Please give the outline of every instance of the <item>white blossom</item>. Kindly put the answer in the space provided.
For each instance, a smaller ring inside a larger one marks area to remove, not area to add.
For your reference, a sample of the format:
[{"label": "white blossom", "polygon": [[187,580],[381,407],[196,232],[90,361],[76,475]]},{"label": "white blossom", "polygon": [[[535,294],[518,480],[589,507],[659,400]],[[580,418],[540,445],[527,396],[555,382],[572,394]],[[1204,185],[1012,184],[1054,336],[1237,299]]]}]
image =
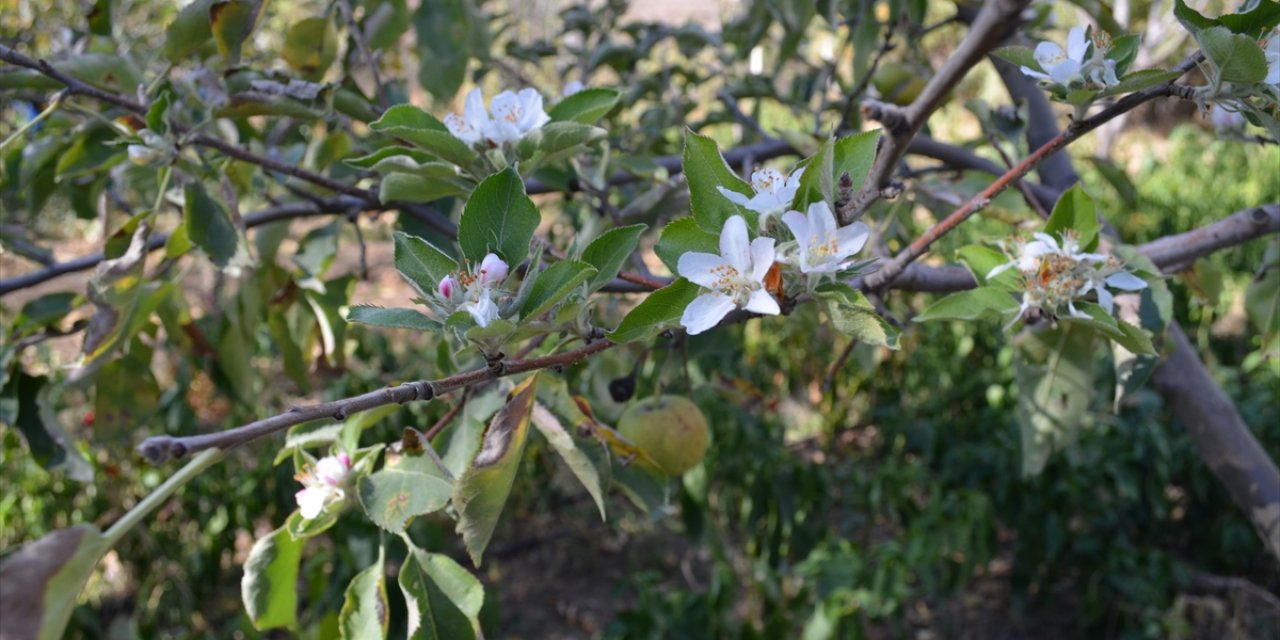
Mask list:
[{"label": "white blossom", "polygon": [[763,281],[774,261],[775,254],[773,238],[759,238],[749,241],[745,219],[735,215],[727,220],[721,232],[720,243],[720,255],[698,252],[687,252],[681,256],[676,267],[679,275],[707,289],[685,308],[680,321],[690,335],[699,334],[715,326],[734,308],[742,308],[759,314],[776,315],[780,313],[778,302],[764,289]]},{"label": "white blossom", "polygon": [[536,90],[529,88],[523,89],[518,93],[505,91],[494,97],[489,110],[485,109],[482,92],[475,87],[466,97],[462,115],[451,113],[445,116],[445,125],[454,136],[471,146],[485,140],[495,145],[517,142],[529,133],[540,128],[551,120],[543,108],[543,98]]},{"label": "white blossom", "polygon": [[467,271],[448,275],[441,279],[436,290],[443,303],[443,312],[447,315],[459,310],[468,312],[479,327],[486,327],[494,320],[500,317],[496,298],[509,273],[509,265],[494,253],[488,253],[473,272]]},{"label": "white blossom", "polygon": [[1009,262],[993,268],[987,275],[988,280],[1011,268],[1016,268],[1022,276],[1023,293],[1020,311],[1014,321],[1031,308],[1040,308],[1054,316],[1065,306],[1069,316],[1083,318],[1091,317],[1076,307],[1075,303],[1090,293],[1095,293],[1099,305],[1110,314],[1114,311],[1114,297],[1110,289],[1134,291],[1147,287],[1147,282],[1125,270],[1122,263],[1115,258],[1082,251],[1075,233],[1068,229],[1061,234],[1061,241],[1045,233],[1034,234],[1034,239],[1020,244],[1016,257]]},{"label": "white blossom", "polygon": [[847,259],[862,250],[869,236],[869,229],[864,223],[858,222],[838,228],[835,217],[825,200],[809,205],[807,216],[797,211],[789,211],[782,216],[783,222],[788,226],[798,243],[798,256],[797,265],[803,273],[833,273],[843,268],[847,263]]},{"label": "white blossom", "polygon": [[338,455],[325,457],[316,462],[314,466],[309,466],[296,476],[297,480],[302,483],[304,488],[298,491],[295,496],[302,518],[313,519],[319,516],[326,507],[345,498],[345,489],[352,464],[348,455],[340,452]]},{"label": "white blossom", "polygon": [[1105,55],[1110,48],[1110,39],[1104,32],[1095,32],[1092,49],[1082,26],[1069,29],[1066,51],[1054,42],[1044,41],[1037,45],[1033,56],[1045,72],[1036,71],[1026,66],[1020,68],[1025,75],[1066,87],[1076,83],[1090,83],[1104,87],[1117,85],[1119,81],[1115,73],[1115,61],[1107,59]]},{"label": "white blossom", "polygon": [[805,169],[800,168],[787,177],[775,169],[763,169],[754,172],[751,177],[751,184],[755,193],[751,198],[721,186],[717,186],[718,191],[731,201],[759,214],[759,226],[763,229],[770,216],[781,214],[789,209],[799,188],[800,179]]}]

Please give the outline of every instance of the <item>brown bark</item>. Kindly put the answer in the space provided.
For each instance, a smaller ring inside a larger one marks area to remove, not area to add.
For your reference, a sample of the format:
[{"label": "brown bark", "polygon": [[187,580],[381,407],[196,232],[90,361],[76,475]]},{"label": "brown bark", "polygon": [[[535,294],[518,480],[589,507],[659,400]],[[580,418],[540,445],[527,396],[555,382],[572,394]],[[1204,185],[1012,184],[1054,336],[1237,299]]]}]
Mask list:
[{"label": "brown bark", "polygon": [[1181,328],[1175,323],[1167,332],[1168,356],[1154,372],[1152,382],[1186,431],[1201,458],[1228,491],[1236,505],[1244,511],[1273,557],[1280,561],[1280,471],[1256,439],[1228,396],[1213,379]]}]

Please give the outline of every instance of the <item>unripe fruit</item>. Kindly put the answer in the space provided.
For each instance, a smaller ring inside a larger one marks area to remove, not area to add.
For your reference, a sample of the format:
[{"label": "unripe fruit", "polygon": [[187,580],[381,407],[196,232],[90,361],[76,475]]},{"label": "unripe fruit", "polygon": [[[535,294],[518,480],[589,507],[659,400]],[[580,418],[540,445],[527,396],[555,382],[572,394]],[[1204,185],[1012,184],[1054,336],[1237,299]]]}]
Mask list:
[{"label": "unripe fruit", "polygon": [[697,406],[686,397],[664,395],[644,399],[630,406],[622,415],[619,422],[619,432],[644,450],[668,475],[675,476],[681,475],[700,462],[704,456],[708,445],[708,428],[706,418]]},{"label": "unripe fruit", "polygon": [[909,105],[919,96],[927,82],[927,75],[923,69],[905,62],[893,61],[882,64],[876,71],[872,79],[872,83],[882,100],[901,106]]}]

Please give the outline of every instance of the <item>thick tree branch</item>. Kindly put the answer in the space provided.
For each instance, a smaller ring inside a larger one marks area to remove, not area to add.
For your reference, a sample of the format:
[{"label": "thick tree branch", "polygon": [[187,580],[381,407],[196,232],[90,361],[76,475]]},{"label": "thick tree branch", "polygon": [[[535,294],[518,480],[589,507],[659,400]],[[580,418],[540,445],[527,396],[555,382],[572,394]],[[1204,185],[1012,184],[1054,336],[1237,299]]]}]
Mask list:
[{"label": "thick tree branch", "polygon": [[1167,358],[1154,372],[1152,382],[1168,403],[1173,413],[1184,426],[1199,455],[1253,524],[1273,558],[1280,559],[1280,472],[1244,422],[1231,400],[1208,372],[1181,328],[1174,323],[1166,334],[1172,349]]}]

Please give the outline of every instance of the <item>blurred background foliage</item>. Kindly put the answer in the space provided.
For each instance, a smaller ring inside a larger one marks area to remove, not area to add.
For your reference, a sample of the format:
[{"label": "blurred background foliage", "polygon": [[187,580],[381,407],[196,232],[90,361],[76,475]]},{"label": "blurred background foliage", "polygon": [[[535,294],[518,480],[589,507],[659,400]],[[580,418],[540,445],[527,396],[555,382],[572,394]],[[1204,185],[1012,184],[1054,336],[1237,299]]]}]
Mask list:
[{"label": "blurred background foliage", "polygon": [[[533,443],[481,577],[488,588],[484,618],[490,637],[742,638],[973,637],[1266,637],[1280,628],[1272,606],[1252,589],[1280,591],[1280,572],[1154,393],[1139,394],[1114,414],[1099,405],[1091,428],[1037,478],[1021,478],[1010,347],[996,325],[912,324],[898,352],[855,346],[843,366],[832,367],[847,343],[803,308],[787,322],[757,322],[683,342],[657,341],[649,352],[618,349],[564,373],[606,421],[620,413],[605,384],[636,368],[640,398],[661,389],[693,396],[711,419],[713,446],[704,463],[682,478],[666,517],[645,518],[614,495],[607,524],[540,440]],[[614,167],[663,178],[648,157],[679,152],[685,126],[711,134],[726,148],[763,139],[734,109],[796,145],[817,145],[805,132],[832,130],[843,117],[842,96],[865,74],[888,24],[898,33],[893,58],[927,69],[944,59],[964,31],[949,20],[963,2],[717,2],[665,15],[676,3],[604,3],[359,0],[352,3],[371,47],[382,49],[383,92],[442,114],[471,82],[491,88],[530,84],[553,96],[570,79],[624,90],[623,106],[608,119]],[[431,233],[412,220],[383,215],[357,238],[349,222],[301,223],[310,234],[299,242],[268,226],[254,233],[267,266],[232,285],[195,266],[186,271],[188,315],[221,348],[229,307],[264,314],[245,329],[239,358],[209,355],[156,321],[137,340],[166,348],[117,372],[137,385],[105,398],[102,387],[69,391],[59,399],[60,418],[93,468],[88,484],[41,468],[16,429],[0,426],[0,549],[82,521],[107,525],[165,477],[129,454],[132,442],[149,433],[197,433],[273,413],[299,397],[334,399],[403,380],[444,375],[465,366],[431,340],[351,327],[337,354],[289,356],[280,352],[281,331],[307,336],[315,323],[277,295],[283,283],[314,275],[353,279],[346,301],[403,297],[385,250],[393,227]],[[240,568],[253,541],[291,512],[296,484],[267,443],[242,448],[194,482],[104,560],[74,617],[72,637],[260,637],[240,609]],[[1202,225],[1240,208],[1280,198],[1280,150],[1216,137],[1195,115],[1162,111],[1117,134],[1108,159],[1094,160],[1092,141],[1071,149],[1087,189],[1126,241],[1137,243]],[[1268,356],[1242,310],[1243,294],[1267,247],[1257,242],[1207,258],[1172,280],[1179,319],[1268,452],[1280,460],[1280,360]],[[0,36],[44,55],[101,52],[158,74],[166,64],[152,57],[177,9],[169,2],[2,1]],[[343,585],[375,556],[380,534],[373,525],[353,516],[307,546],[302,575],[304,637],[335,638]],[[59,182],[44,206],[15,205],[30,186],[10,179],[2,185],[6,223],[52,244],[59,259],[87,252],[105,236],[103,220],[74,200],[85,182]],[[906,195],[869,215],[891,239],[907,240],[927,224],[948,194],[975,193],[985,177],[922,172]],[[265,134],[262,120],[239,120],[240,135],[268,138],[279,156],[323,170],[322,149],[339,149],[367,131],[360,122],[330,115]],[[932,135],[989,153],[979,100],[998,106],[1009,101],[992,70],[982,65],[930,125]],[[245,66],[287,72],[278,60],[292,24],[347,3],[270,3],[245,55]],[[578,194],[538,202],[564,218],[544,234],[560,243],[600,221],[590,196]],[[1017,196],[1007,196],[945,245],[1007,234],[1008,222],[1033,217]],[[432,402],[399,409],[364,433],[367,442],[394,440],[405,426],[430,426],[448,407]],[[662,221],[681,209],[679,188],[653,193],[644,182],[619,188],[614,206],[652,200],[636,219]],[[338,19],[342,56],[324,78],[373,97],[377,89],[355,56],[348,28]],[[75,356],[73,338],[43,342],[21,354],[24,371],[55,374]],[[417,520],[410,533],[422,546],[464,557],[447,517]],[[1056,6],[1059,21],[1116,20],[1101,3]],[[892,294],[883,301],[892,316],[904,321],[928,302],[925,295]],[[17,99],[0,104],[0,135],[30,116]],[[86,7],[105,7],[112,19],[104,34],[86,20]],[[29,297],[5,299],[0,311],[7,327]],[[32,267],[13,254],[0,257],[6,278]],[[404,627],[403,605],[392,597],[392,629]],[[260,177],[248,184],[265,193],[279,186]],[[604,305],[616,313],[631,301],[622,296]],[[1150,3],[1134,2],[1131,15],[1145,16]],[[106,215],[107,229],[126,218],[117,212]],[[56,281],[36,293],[70,290]],[[551,185],[571,176],[545,173]]]}]

